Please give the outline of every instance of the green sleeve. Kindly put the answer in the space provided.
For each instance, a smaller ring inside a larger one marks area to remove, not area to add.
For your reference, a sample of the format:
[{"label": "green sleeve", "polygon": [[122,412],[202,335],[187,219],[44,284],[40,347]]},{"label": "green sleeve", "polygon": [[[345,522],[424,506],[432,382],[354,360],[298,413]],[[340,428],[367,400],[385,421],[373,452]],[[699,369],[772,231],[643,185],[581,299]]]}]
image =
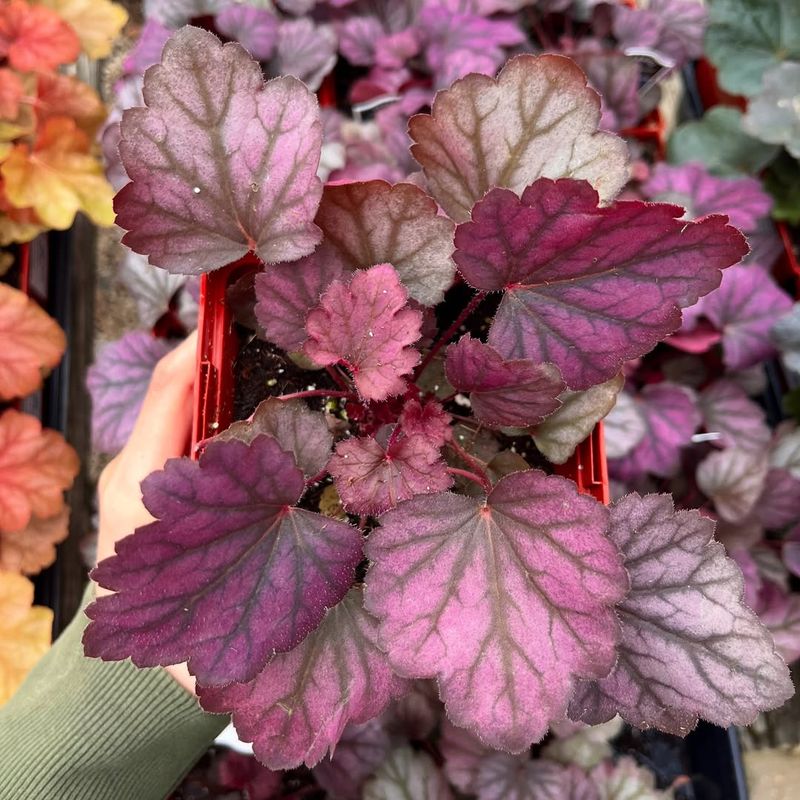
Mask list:
[{"label": "green sleeve", "polygon": [[[84,657],[80,640],[87,621],[82,608],[48,653],[43,657],[11,700],[0,708],[0,800],[162,800],[167,797],[227,723],[229,718],[205,714],[194,699],[162,669],[138,669],[128,662],[104,662]],[[93,598],[90,587],[84,597],[84,604]]]}]

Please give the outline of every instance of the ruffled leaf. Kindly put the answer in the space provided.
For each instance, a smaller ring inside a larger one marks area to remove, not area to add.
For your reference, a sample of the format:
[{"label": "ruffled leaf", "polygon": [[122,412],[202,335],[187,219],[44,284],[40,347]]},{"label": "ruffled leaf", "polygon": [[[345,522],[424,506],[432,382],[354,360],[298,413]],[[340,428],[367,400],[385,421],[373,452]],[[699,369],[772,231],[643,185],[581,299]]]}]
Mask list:
[{"label": "ruffled leaf", "polygon": [[347,284],[339,280],[332,283],[321,298],[319,306],[310,312],[306,320],[307,340],[304,345],[304,352],[313,362],[322,366],[341,363],[352,373],[356,388],[365,401],[379,401],[401,393],[406,385],[403,376],[410,373],[419,360],[419,352],[411,346],[420,336],[422,314],[408,305],[406,292],[391,265],[382,264],[365,271],[357,271]]},{"label": "ruffled leaf", "polygon": [[522,55],[507,62],[497,79],[480,75],[469,75],[436,96],[431,114],[412,117],[409,130],[414,143],[411,154],[421,164],[434,197],[452,219],[458,222],[466,221],[474,204],[492,187],[505,187],[519,194],[539,177],[588,179],[604,201],[613,198],[628,179],[626,143],[611,134],[596,132],[600,117],[599,96],[587,86],[584,74],[570,59],[552,55],[537,57]]},{"label": "ruffled leaf", "polygon": [[53,516],[43,519],[32,517],[28,525],[22,530],[10,533],[0,532],[0,570],[31,575],[35,575],[56,561],[56,545],[65,540],[69,532],[69,509],[65,507]]},{"label": "ruffled leaf", "polygon": [[560,407],[559,395],[566,389],[557,367],[551,364],[536,363],[528,359],[506,360],[494,348],[467,335],[448,348],[445,365],[447,379],[458,391],[469,392],[473,412],[476,418],[491,427],[522,427],[539,423]]},{"label": "ruffled leaf", "polygon": [[626,580],[618,555],[605,536],[608,512],[593,499],[578,495],[574,482],[529,470],[502,478],[487,498],[473,498],[447,493],[412,499],[385,515],[368,539],[367,554],[371,562],[366,581],[366,607],[381,620],[381,640],[396,671],[412,677],[438,677],[441,694],[452,722],[479,731],[486,744],[519,752],[544,735],[551,720],[563,715],[576,676],[605,675],[615,660],[616,622],[610,606],[624,595]]},{"label": "ruffled leaf", "polygon": [[292,20],[284,20],[280,27],[273,67],[277,74],[294,76],[303,82],[312,91],[318,90],[324,77],[330,73],[336,63],[337,38],[333,26],[321,24],[317,25],[309,17]]},{"label": "ruffled leaf", "polygon": [[430,442],[439,446],[450,440],[452,435],[451,424],[452,418],[436,400],[427,400],[424,404],[412,399],[406,403],[403,407],[398,423],[403,431],[408,436],[421,435],[427,438]]},{"label": "ruffled leaf", "polygon": [[393,751],[371,780],[365,786],[363,800],[404,800],[412,797],[416,800],[452,800],[452,794],[446,781],[429,755],[424,752],[416,752],[406,745]]},{"label": "ruffled leaf", "polygon": [[310,253],[320,241],[321,234],[313,222],[322,190],[316,174],[321,144],[321,127],[316,99],[298,80],[285,76],[264,84],[260,66],[237,44],[222,45],[212,34],[188,26],[177,32],[164,48],[161,65],[147,71],[144,88],[146,107],[126,111],[121,124],[120,155],[131,180],[116,197],[117,224],[129,230],[122,241],[136,251],[148,255],[151,263],[174,272],[198,275],[237,260],[252,250],[265,262],[292,261]]},{"label": "ruffled leaf", "polygon": [[697,469],[696,478],[698,487],[714,502],[715,509],[721,518],[734,523],[743,521],[754,507],[763,490],[768,467],[765,453],[754,453],[734,448],[729,448],[719,452],[712,452],[701,461]]},{"label": "ruffled leaf", "polygon": [[273,53],[278,40],[280,24],[278,19],[270,10],[245,4],[229,4],[215,18],[215,28],[227,38],[239,42],[257,61],[267,61]]},{"label": "ruffled leaf", "polygon": [[362,723],[378,715],[389,702],[407,689],[407,682],[394,675],[377,643],[377,623],[364,611],[361,590],[353,589],[341,602],[327,612],[319,627],[291,652],[277,654],[251,682],[212,689],[198,686],[198,693],[204,709],[219,713],[231,713],[239,736],[253,742],[255,756],[270,769],[290,769],[301,765],[314,766],[329,752],[333,752],[348,722]]},{"label": "ruffled leaf", "polygon": [[44,5],[30,5],[23,0],[12,0],[0,6],[0,58],[6,59],[13,68],[22,72],[46,72],[76,60],[80,52],[81,46],[75,31],[52,10]]},{"label": "ruffled leaf", "polygon": [[40,4],[51,9],[77,33],[83,51],[92,59],[105,58],[111,54],[113,44],[128,20],[128,13],[120,4],[106,0],[37,0]]},{"label": "ruffled leaf", "polygon": [[710,217],[690,224],[679,219],[682,210],[674,206],[623,202],[600,208],[598,194],[584,181],[542,179],[525,189],[521,199],[510,190],[492,189],[472,210],[472,221],[460,224],[455,235],[457,267],[472,286],[487,291],[506,290],[487,339],[505,358],[525,358],[556,363],[570,388],[582,389],[613,378],[626,360],[642,356],[681,324],[680,308],[690,306],[720,284],[720,270],[740,260],[748,252],[744,236],[726,224],[725,217]]},{"label": "ruffled leaf", "polygon": [[570,708],[571,717],[593,723],[609,720],[616,712],[636,727],[651,727],[682,736],[694,727],[699,717],[724,727],[733,724],[749,725],[759,712],[779,706],[794,693],[787,668],[775,650],[768,632],[742,601],[742,576],[736,564],[725,556],[724,547],[713,540],[713,522],[693,510],[675,511],[670,496],[629,494],[611,508],[610,538],[621,549],[631,583],[630,593],[616,609],[623,629],[616,665],[606,679],[585,683],[576,693]]},{"label": "ruffled leaf", "polygon": [[117,594],[101,597],[86,612],[92,620],[83,637],[86,654],[108,660],[132,659],[138,666],[164,665],[186,661],[202,685],[213,686],[254,679],[275,652],[295,648],[321,621],[327,608],[340,601],[352,584],[355,568],[361,558],[361,535],[346,524],[294,507],[304,491],[304,477],[291,455],[271,436],[261,435],[250,444],[235,440],[209,443],[198,462],[174,458],[142,482],[144,504],[157,520],[117,543],[117,555],[100,563],[93,574],[96,581]]}]

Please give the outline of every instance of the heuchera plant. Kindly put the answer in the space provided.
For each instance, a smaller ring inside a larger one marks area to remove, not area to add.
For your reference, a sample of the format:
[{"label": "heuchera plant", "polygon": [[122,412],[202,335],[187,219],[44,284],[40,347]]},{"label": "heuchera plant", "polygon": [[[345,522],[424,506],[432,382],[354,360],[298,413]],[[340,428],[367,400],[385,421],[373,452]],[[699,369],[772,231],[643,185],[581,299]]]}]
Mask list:
[{"label": "heuchera plant", "polygon": [[[144,80],[145,107],[128,110],[121,121],[120,153],[130,179],[115,201],[125,243],[171,273],[197,276],[254,252],[264,264],[255,281],[255,316],[265,339],[334,385],[266,398],[254,414],[201,446],[196,459],[173,459],[143,482],[144,503],[156,520],[127,537],[92,574],[114,593],[91,604],[84,642],[87,655],[150,666],[188,661],[204,709],[226,713],[270,769],[314,765],[424,679],[436,680],[454,753],[472,747],[470,759],[448,758],[448,768],[482,797],[509,797],[499,787],[538,781],[556,797],[575,796],[586,776],[517,756],[568,719],[601,723],[618,713],[633,724],[685,735],[701,717],[721,725],[750,723],[759,711],[780,706],[794,689],[767,629],[742,600],[742,572],[714,539],[714,524],[695,510],[675,510],[669,495],[629,493],[608,508],[553,473],[544,455],[562,463],[615,401],[625,362],[641,357],[681,326],[681,311],[715,290],[748,249],[743,236],[717,214],[686,222],[680,205],[613,199],[628,179],[625,143],[598,129],[600,101],[575,63],[561,56],[518,56],[494,78],[472,73],[436,95],[430,112],[411,119],[412,155],[422,169],[412,183],[361,182],[323,187],[317,176],[322,130],[316,99],[301,81],[287,76],[264,83],[260,68],[240,46],[187,26],[172,37]],[[364,797],[384,797],[392,782],[417,787],[415,798],[450,796],[430,757],[401,747],[366,786]],[[685,390],[652,386],[638,432],[672,425],[669,410]],[[676,456],[654,437],[636,463],[658,468]],[[318,491],[331,483],[343,509],[319,514]],[[724,317],[726,304],[714,300],[703,313]]]}]

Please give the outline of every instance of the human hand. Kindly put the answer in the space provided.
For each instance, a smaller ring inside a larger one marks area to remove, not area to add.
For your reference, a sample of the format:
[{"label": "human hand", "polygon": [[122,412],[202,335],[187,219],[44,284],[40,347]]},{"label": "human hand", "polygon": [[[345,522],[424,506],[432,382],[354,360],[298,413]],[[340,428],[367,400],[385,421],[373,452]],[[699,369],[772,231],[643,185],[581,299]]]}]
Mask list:
[{"label": "human hand", "polygon": [[[140,412],[128,442],[116,457],[103,470],[98,483],[99,515],[97,557],[98,562],[113,555],[118,541],[154,519],[143,504],[140,484],[151,472],[162,469],[167,459],[183,455],[189,438],[192,419],[192,402],[196,360],[197,336],[196,331],[157,364]],[[165,668],[189,692],[194,692],[194,681],[183,664]],[[98,585],[95,592],[98,597],[112,593]]]}]

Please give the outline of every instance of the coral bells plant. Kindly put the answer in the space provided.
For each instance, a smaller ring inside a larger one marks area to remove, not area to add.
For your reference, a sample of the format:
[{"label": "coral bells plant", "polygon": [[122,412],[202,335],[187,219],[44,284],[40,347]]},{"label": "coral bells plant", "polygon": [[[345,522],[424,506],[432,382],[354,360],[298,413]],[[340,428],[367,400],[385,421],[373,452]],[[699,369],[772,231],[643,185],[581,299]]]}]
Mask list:
[{"label": "coral bells plant", "polygon": [[[760,711],[780,706],[794,691],[769,633],[742,600],[742,572],[714,539],[714,523],[694,510],[675,510],[670,496],[630,493],[609,507],[579,493],[575,483],[552,473],[614,404],[625,362],[642,356],[681,326],[681,311],[719,287],[723,272],[748,254],[745,238],[720,215],[685,221],[679,205],[613,199],[628,179],[626,144],[612,133],[598,132],[600,100],[574,62],[562,56],[518,56],[494,78],[472,73],[437,94],[430,111],[410,120],[411,154],[422,169],[412,183],[362,182],[323,186],[317,175],[323,129],[315,96],[292,76],[263,81],[261,69],[239,45],[187,26],[174,35],[144,79],[144,106],[124,112],[119,150],[130,180],[115,198],[125,243],[171,273],[201,275],[253,253],[264,263],[254,282],[254,321],[265,344],[308,373],[308,386],[282,395],[270,380],[257,411],[199,447],[196,459],[173,459],[143,482],[143,501],[156,520],[120,542],[115,556],[96,567],[94,579],[114,592],[91,605],[84,642],[87,655],[149,666],[188,662],[204,709],[231,714],[239,732],[271,770],[318,764],[357,723],[367,723],[426,679],[434,680],[447,715],[445,739],[466,735],[510,782],[516,755],[568,720],[598,723],[619,714],[632,724],[685,735],[701,717],[721,725],[750,723]],[[392,757],[402,771],[422,756],[400,748]]]}]

